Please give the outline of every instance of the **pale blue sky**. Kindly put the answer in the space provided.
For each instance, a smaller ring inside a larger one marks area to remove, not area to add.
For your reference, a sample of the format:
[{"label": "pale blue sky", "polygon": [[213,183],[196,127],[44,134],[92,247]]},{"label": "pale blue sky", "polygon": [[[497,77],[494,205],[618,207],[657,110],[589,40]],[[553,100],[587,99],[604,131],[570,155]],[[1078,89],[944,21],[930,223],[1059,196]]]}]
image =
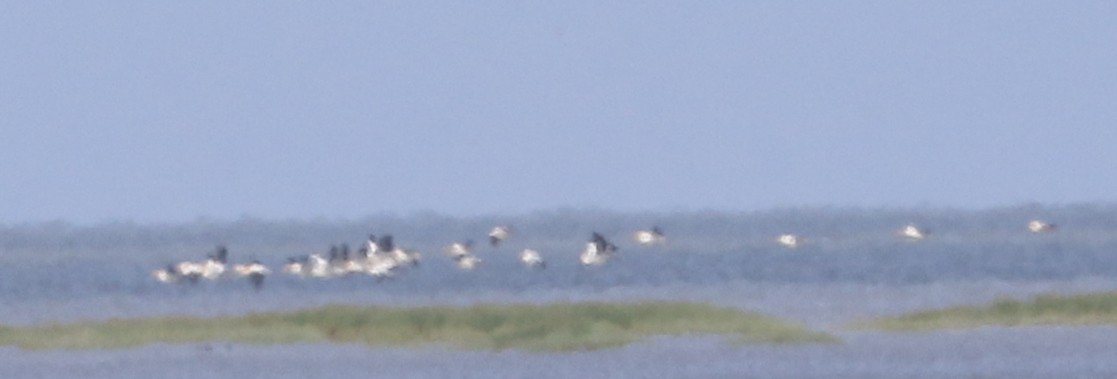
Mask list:
[{"label": "pale blue sky", "polygon": [[568,206],[628,210],[726,209],[747,210],[819,205],[989,207],[1029,202],[1062,203],[1117,201],[1117,2],[762,1],[680,2],[252,2],[230,1],[108,2],[31,1],[0,4],[0,223],[16,223],[60,219],[81,222],[124,220],[168,222],[247,215],[266,218],[355,217],[378,213],[428,210],[455,215],[514,213]]}]

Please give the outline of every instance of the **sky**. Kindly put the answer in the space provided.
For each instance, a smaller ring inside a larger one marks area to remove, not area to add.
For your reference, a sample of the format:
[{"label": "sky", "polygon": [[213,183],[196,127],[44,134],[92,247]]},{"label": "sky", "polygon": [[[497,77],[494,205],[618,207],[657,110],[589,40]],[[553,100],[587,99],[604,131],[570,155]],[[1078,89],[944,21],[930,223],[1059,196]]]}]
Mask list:
[{"label": "sky", "polygon": [[385,213],[434,212],[458,216],[511,214],[560,208],[589,208],[628,211],[720,210],[742,211],[792,207],[993,207],[1027,203],[1057,204],[1117,201],[1117,1],[930,2],[926,1],[572,1],[408,1],[223,1],[95,2],[46,1],[0,2],[0,224],[63,220],[80,223],[117,221],[164,222],[251,217],[282,219],[349,218]]}]

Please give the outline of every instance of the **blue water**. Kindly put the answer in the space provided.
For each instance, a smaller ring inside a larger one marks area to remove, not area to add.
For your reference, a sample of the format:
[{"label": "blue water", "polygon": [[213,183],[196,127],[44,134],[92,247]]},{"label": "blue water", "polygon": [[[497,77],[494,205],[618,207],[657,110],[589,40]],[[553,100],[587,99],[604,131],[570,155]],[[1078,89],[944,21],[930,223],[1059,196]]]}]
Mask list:
[{"label": "blue water", "polygon": [[[0,269],[0,301],[9,302],[36,299],[70,300],[105,295],[144,297],[189,296],[191,292],[208,293],[207,288],[180,288],[155,282],[148,275],[149,270],[183,259],[201,260],[217,243],[229,245],[231,262],[259,259],[276,269],[289,256],[325,251],[329,244],[344,242],[356,247],[368,233],[394,233],[400,245],[417,248],[425,253],[422,265],[383,283],[361,275],[328,281],[302,280],[277,274],[268,279],[265,290],[305,297],[324,292],[379,291],[403,296],[451,292],[470,293],[488,290],[598,290],[616,287],[652,287],[675,284],[713,285],[738,281],[799,284],[854,283],[889,285],[909,285],[948,281],[999,280],[1022,281],[1068,280],[1085,277],[1117,277],[1117,214],[1112,207],[1047,208],[1026,207],[984,211],[936,211],[792,210],[757,213],[691,213],[638,215],[572,211],[495,219],[451,219],[432,216],[401,217],[344,222],[296,223],[252,220],[152,226],[119,224],[78,227],[59,224],[7,227],[0,234],[4,241]],[[591,231],[597,230],[614,239],[622,251],[604,267],[582,268],[575,260]],[[447,243],[468,238],[479,241],[476,254],[485,260],[473,273],[457,270],[439,249]],[[659,224],[670,238],[667,246],[641,247],[629,242],[629,231]],[[495,222],[514,224],[516,234],[500,249],[483,246],[486,229]],[[548,269],[537,273],[520,267],[515,254],[525,246],[540,250],[549,263]],[[904,241],[893,232],[910,220],[933,231],[924,241]],[[1023,226],[1032,217],[1042,217],[1060,226],[1054,234],[1030,234]],[[805,245],[791,250],[774,243],[775,236],[790,231],[808,239]],[[198,287],[220,287],[220,292],[252,292],[246,281],[227,280]]]},{"label": "blue water", "polygon": [[[125,223],[79,226],[62,223],[0,226],[0,323],[16,324],[168,314],[231,314],[339,303],[404,305],[659,299],[700,301],[765,312],[843,336],[848,342],[837,347],[737,347],[714,343],[647,343],[602,355],[626,362],[640,373],[673,372],[681,376],[724,376],[744,370],[761,377],[805,377],[844,372],[849,377],[887,377],[895,370],[915,375],[925,363],[937,368],[935,377],[1020,375],[1023,367],[1070,377],[1092,377],[1091,372],[1115,373],[1117,367],[1099,364],[1094,358],[1117,352],[1106,344],[1074,342],[1113,332],[1107,328],[1012,329],[984,333],[990,348],[969,348],[987,360],[948,355],[966,345],[966,332],[904,334],[848,332],[842,325],[852,320],[922,309],[983,302],[1002,297],[1022,298],[1048,292],[1070,293],[1117,290],[1117,208],[1101,205],[1045,207],[1035,205],[978,211],[927,209],[920,210],[792,209],[751,213],[698,212],[640,214],[566,210],[518,216],[458,219],[426,214],[374,217],[360,220],[274,221],[247,219],[228,222],[203,221],[178,225],[136,225]],[[276,268],[289,256],[325,251],[329,245],[344,242],[356,247],[368,233],[393,233],[398,244],[424,252],[423,264],[382,282],[361,275],[327,280],[293,278],[277,272],[268,278],[263,291],[254,292],[247,281],[231,279],[192,286],[157,283],[147,272],[183,258],[199,260],[218,243],[229,246],[231,263],[258,259]],[[512,364],[522,353],[485,354],[424,349],[364,349],[474,369],[462,375],[488,377],[494,368],[466,363],[480,354]],[[65,356],[58,367],[80,367],[88,361],[127,361],[168,347],[150,347],[112,352],[22,353],[33,361],[56,353]],[[601,232],[622,247],[606,266],[587,268],[577,265],[577,256],[592,231]],[[456,269],[440,247],[463,239],[477,240],[482,266],[468,273]],[[271,355],[275,348],[235,347],[262,366],[281,365],[289,354],[321,355],[321,349],[294,346]],[[631,231],[659,224],[669,239],[666,246],[639,247],[628,238]],[[514,225],[514,235],[500,249],[484,246],[486,231],[497,223]],[[540,251],[548,262],[547,270],[533,271],[520,266],[515,254],[526,246]],[[171,362],[161,362],[181,375],[198,352],[194,347],[172,348]],[[924,241],[904,241],[894,232],[910,221],[933,231]],[[696,372],[631,354],[641,350],[649,356],[687,356]],[[1046,348],[1066,352],[1067,366],[1021,365],[1042,360]],[[1024,226],[1033,217],[1060,225],[1054,234],[1030,234]],[[789,231],[807,239],[805,245],[792,250],[776,244],[775,237]],[[144,366],[138,368],[116,367],[101,371],[133,377],[156,368]],[[544,355],[530,359],[556,366],[571,355]],[[795,358],[813,361],[818,366],[788,366],[780,362]],[[583,375],[579,368],[555,369],[556,376]],[[447,371],[418,371],[406,376],[437,377]],[[1014,350],[1020,340],[1037,336],[1026,351]],[[216,371],[215,376],[237,377],[239,370]],[[874,358],[881,351],[893,351],[895,360]],[[755,360],[754,366],[734,363],[743,356]],[[592,354],[575,358],[605,365]],[[509,367],[507,372],[527,374],[525,367]],[[408,373],[408,367],[393,366],[396,374]],[[707,351],[704,360],[690,352]]]}]

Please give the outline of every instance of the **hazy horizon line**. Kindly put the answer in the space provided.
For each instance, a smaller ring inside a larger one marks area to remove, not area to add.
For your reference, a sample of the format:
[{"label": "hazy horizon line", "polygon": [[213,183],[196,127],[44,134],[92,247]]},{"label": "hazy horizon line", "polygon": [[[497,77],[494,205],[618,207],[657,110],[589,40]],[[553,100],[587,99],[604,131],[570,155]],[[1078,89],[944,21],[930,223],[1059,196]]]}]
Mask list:
[{"label": "hazy horizon line", "polygon": [[374,219],[396,219],[403,220],[423,218],[436,218],[466,221],[475,221],[495,219],[520,219],[544,216],[548,214],[595,214],[619,216],[624,215],[647,215],[651,216],[713,214],[756,215],[787,212],[856,212],[865,211],[899,213],[926,212],[942,213],[953,212],[978,213],[1036,208],[1055,210],[1086,207],[1097,208],[1117,207],[1117,201],[1080,201],[1076,202],[1022,202],[1011,204],[983,206],[966,206],[929,204],[911,205],[830,205],[810,204],[791,206],[775,206],[751,209],[737,209],[706,207],[697,208],[681,207],[658,209],[621,209],[596,206],[563,206],[530,210],[459,214],[428,209],[419,209],[407,211],[382,211],[368,212],[362,215],[272,216],[263,216],[246,212],[234,217],[201,215],[188,219],[173,219],[155,220],[143,219],[107,218],[94,221],[59,218],[21,221],[0,220],[0,227],[11,227],[41,225],[64,225],[80,227],[93,227],[119,224],[145,226],[232,223],[251,221],[258,222],[331,223],[348,223]]}]

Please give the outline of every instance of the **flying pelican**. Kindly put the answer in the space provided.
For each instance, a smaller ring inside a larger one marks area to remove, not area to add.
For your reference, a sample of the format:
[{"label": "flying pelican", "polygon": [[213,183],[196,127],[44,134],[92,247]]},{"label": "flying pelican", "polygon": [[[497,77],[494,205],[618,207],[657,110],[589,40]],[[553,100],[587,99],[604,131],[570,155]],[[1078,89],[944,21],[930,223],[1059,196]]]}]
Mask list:
[{"label": "flying pelican", "polygon": [[366,243],[366,247],[362,249],[365,260],[363,267],[365,273],[378,279],[378,281],[394,275],[393,271],[398,264],[390,255],[390,251],[395,249],[392,235],[384,235],[377,239],[376,235],[370,234]]},{"label": "flying pelican", "polygon": [[215,280],[221,277],[225,273],[228,251],[226,247],[222,245],[218,245],[214,253],[208,255],[206,261],[202,263],[202,269],[201,276],[206,279],[211,280]]},{"label": "flying pelican", "polygon": [[187,261],[178,262],[174,267],[180,278],[185,278],[192,283],[197,283],[202,276],[204,269],[204,265],[195,262]]},{"label": "flying pelican", "polygon": [[530,268],[537,269],[542,269],[546,268],[546,262],[542,258],[540,254],[536,250],[530,249],[524,249],[520,254],[520,259],[524,265]]},{"label": "flying pelican", "polygon": [[801,238],[794,234],[781,234],[777,239],[778,243],[786,247],[790,248],[794,248],[799,246],[802,242]]},{"label": "flying pelican", "polygon": [[473,240],[468,240],[464,242],[455,242],[447,246],[443,249],[446,254],[452,258],[455,258],[459,256],[471,254],[471,250],[473,245]]},{"label": "flying pelican", "polygon": [[494,226],[488,234],[489,240],[491,246],[496,247],[510,236],[511,232],[511,227],[507,226]]},{"label": "flying pelican", "polygon": [[395,244],[392,235],[383,235],[375,245],[376,249],[375,254],[383,254],[395,262],[396,266],[405,265],[418,266],[422,255],[417,251],[400,247]]},{"label": "flying pelican", "polygon": [[306,266],[304,269],[311,277],[320,278],[327,278],[331,276],[332,272],[328,259],[317,253],[313,253],[308,256]]},{"label": "flying pelican", "polygon": [[269,269],[258,261],[255,260],[247,264],[238,264],[233,266],[233,270],[241,277],[248,277],[255,290],[259,291],[262,287],[265,276],[271,273]]},{"label": "flying pelican", "polygon": [[482,262],[481,259],[471,254],[467,254],[454,257],[455,265],[460,269],[468,271],[473,270],[478,264]]},{"label": "flying pelican", "polygon": [[364,272],[375,277],[379,280],[394,276],[396,270],[404,265],[418,266],[422,255],[417,251],[400,247],[395,244],[392,235],[383,235],[377,240],[374,235],[370,235],[367,247],[361,251],[365,256],[363,266]]},{"label": "flying pelican", "polygon": [[[364,250],[366,255],[370,255],[375,254],[380,251],[378,240],[376,236],[372,234],[370,234],[364,248],[361,250]],[[389,240],[390,243],[390,237]]]},{"label": "flying pelican", "polygon": [[931,233],[927,230],[924,230],[919,228],[913,224],[908,224],[903,228],[898,231],[898,234],[902,236],[911,240],[921,240],[925,238]]},{"label": "flying pelican", "polygon": [[585,266],[595,266],[604,264],[613,254],[617,250],[616,246],[609,242],[599,233],[593,232],[591,240],[587,242],[586,247],[579,257],[580,262]]},{"label": "flying pelican", "polygon": [[1056,225],[1051,223],[1036,219],[1037,220],[1031,220],[1027,225],[1028,230],[1033,233],[1043,233],[1052,232],[1056,230]]},{"label": "flying pelican", "polygon": [[157,269],[152,271],[151,274],[157,281],[164,283],[176,283],[179,279],[179,274],[174,264],[168,264],[165,268]]},{"label": "flying pelican", "polygon": [[289,273],[303,278],[309,274],[309,256],[302,256],[300,257],[290,257],[286,263],[282,267],[282,272]]},{"label": "flying pelican", "polygon": [[390,255],[379,251],[374,253],[369,253],[365,258],[362,266],[365,273],[379,280],[394,276],[394,271],[398,264]]},{"label": "flying pelican", "polygon": [[665,236],[658,226],[655,226],[649,230],[639,230],[633,233],[633,239],[638,243],[645,246],[662,244],[666,242],[666,238]]},{"label": "flying pelican", "polygon": [[397,263],[397,265],[402,265],[419,266],[422,254],[419,251],[397,247],[390,252],[392,257]]}]

